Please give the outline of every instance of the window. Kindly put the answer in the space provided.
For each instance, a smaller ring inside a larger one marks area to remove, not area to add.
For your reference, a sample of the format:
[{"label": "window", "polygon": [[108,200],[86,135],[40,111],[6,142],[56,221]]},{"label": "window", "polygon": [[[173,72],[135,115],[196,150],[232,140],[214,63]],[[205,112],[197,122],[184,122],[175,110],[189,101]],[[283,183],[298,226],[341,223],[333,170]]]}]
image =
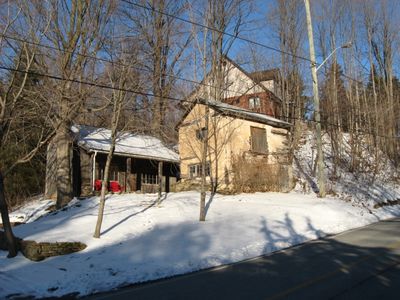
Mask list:
[{"label": "window", "polygon": [[205,127],[204,127],[200,129],[197,129],[196,132],[196,138],[201,141],[203,141],[205,139],[207,131]]},{"label": "window", "polygon": [[147,174],[142,174],[141,181],[142,184],[157,184],[159,183],[158,176],[159,175]]},{"label": "window", "polygon": [[[201,177],[202,173],[202,164],[192,164],[194,165],[189,165],[189,177],[192,178],[192,179],[197,177]],[[207,162],[206,165],[206,176],[210,176],[210,162]]]},{"label": "window", "polygon": [[118,166],[112,165],[110,166],[109,175],[109,180],[112,181],[119,181],[119,177]]},{"label": "window", "polygon": [[260,98],[258,97],[253,97],[249,98],[249,109],[256,109],[261,107],[260,100]]},{"label": "window", "polygon": [[189,177],[192,178],[199,176],[198,175],[198,165],[190,165],[189,168]]},{"label": "window", "polygon": [[254,127],[250,127],[251,131],[251,151],[252,151],[256,153],[262,153],[264,154],[268,152],[268,149],[266,135],[266,130],[263,128]]}]

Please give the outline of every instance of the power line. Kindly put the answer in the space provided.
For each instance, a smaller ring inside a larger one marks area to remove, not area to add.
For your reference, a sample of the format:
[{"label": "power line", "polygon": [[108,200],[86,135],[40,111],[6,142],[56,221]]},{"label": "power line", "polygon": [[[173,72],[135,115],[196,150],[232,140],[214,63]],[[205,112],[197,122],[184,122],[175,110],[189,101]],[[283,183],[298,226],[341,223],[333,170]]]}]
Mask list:
[{"label": "power line", "polygon": [[[125,64],[120,62],[86,54],[79,53],[75,53],[74,51],[60,49],[56,47],[26,40],[20,38],[12,37],[0,33],[0,37],[7,39],[9,39],[23,43],[25,43],[36,46],[54,50],[61,52],[70,54],[87,58],[120,66],[140,71],[151,73],[151,70],[131,65]],[[216,86],[193,80],[170,74],[162,74],[162,75],[179,80],[207,87],[216,88]],[[240,93],[242,92],[236,90],[224,89],[225,92]],[[254,86],[250,87],[254,89]]]},{"label": "power line", "polygon": [[[62,49],[60,49],[56,47],[35,42],[29,41],[24,39],[8,36],[9,35],[0,34],[0,37],[2,37],[6,39],[9,39],[23,43],[25,43],[36,46],[54,50],[74,55],[92,59],[95,60],[121,66],[130,68],[135,69],[140,71],[151,72],[151,71],[145,68],[124,64],[123,63],[107,59],[96,56],[86,54],[78,53],[77,53],[73,51]],[[200,82],[196,81],[185,78],[170,74],[163,74],[163,75],[180,80],[187,81],[196,84],[203,84]]]},{"label": "power line", "polygon": [[[324,121],[322,121],[318,122],[312,119],[308,119],[295,117],[292,117],[280,115],[276,115],[273,117],[279,120],[282,119],[280,118],[285,119],[296,120],[305,122],[314,123],[314,124],[319,123],[323,124],[322,123],[328,127],[338,128],[340,129],[343,127],[336,124],[335,124]],[[374,133],[357,129],[359,130],[351,131],[354,133],[368,134],[373,135],[377,137],[389,138],[396,139],[400,139],[400,137],[390,136],[381,135],[377,135]],[[125,108],[124,110],[137,112],[142,110],[146,110],[150,111],[150,107],[140,106],[139,108],[137,107],[133,109]],[[240,113],[244,110],[237,107],[230,107],[229,110],[232,111]],[[196,103],[191,101],[177,98],[182,102],[194,103]],[[205,117],[201,117],[201,118],[194,119],[194,121],[199,121],[203,119]],[[311,111],[313,110],[308,109],[304,109],[307,111]],[[256,113],[258,112],[249,111],[248,112]],[[263,115],[265,115],[261,113],[257,113]],[[222,102],[222,103],[227,104],[227,103]]]},{"label": "power line", "polygon": [[[0,69],[17,72],[27,74],[45,77],[56,80],[61,81],[67,81],[75,83],[82,84],[90,86],[97,87],[110,90],[114,90],[133,93],[138,94],[143,96],[154,97],[161,97],[169,100],[190,103],[188,104],[194,103],[190,100],[173,97],[170,96],[156,95],[152,93],[148,93],[137,90],[122,88],[113,87],[111,86],[98,83],[85,81],[57,76],[56,75],[46,74],[34,71],[28,70],[30,71],[23,70],[2,66],[0,66]],[[303,109],[307,111],[314,112],[315,110],[304,108]],[[222,91],[229,91],[228,89],[222,89]],[[215,86],[208,85],[207,86],[213,87]],[[278,116],[281,117],[283,116]]]},{"label": "power line", "polygon": [[[244,37],[231,33],[211,27],[200,23],[183,18],[175,15],[158,10],[153,7],[148,7],[144,5],[127,0],[121,0],[121,1],[135,6],[146,10],[151,11],[173,18],[181,21],[187,23],[207,29],[216,32],[244,41],[248,43],[256,45],[261,47],[267,49],[287,55],[306,61],[311,62],[309,63],[314,64],[317,66],[321,64],[308,58],[301,56],[282,50],[276,48]],[[343,77],[356,82],[360,83],[362,82],[350,76],[343,73]]]},{"label": "power line", "polygon": [[158,10],[153,7],[151,8],[144,5],[127,0],[121,0],[121,1],[149,11],[155,12],[164,15],[181,21],[189,24],[207,29],[216,32],[220,33],[224,35],[256,45],[270,50],[284,54],[306,61],[310,62],[314,64],[318,64],[317,62],[313,62],[311,59],[304,57],[285,51],[264,44],[259,42],[257,42],[241,36],[221,30],[193,21],[184,18],[168,13]]},{"label": "power line", "polygon": [[[319,65],[319,63],[315,62],[308,58],[304,57],[285,51],[242,37],[236,34],[234,34],[211,27],[203,24],[186,19],[169,13],[163,12],[152,7],[152,8],[127,0],[120,0],[123,2],[130,4],[149,11],[153,11],[166,16],[197,26],[229,36],[252,44],[260,46],[267,49],[271,50],[307,61],[313,63],[311,64]],[[73,51],[64,50],[48,45],[46,45],[9,36],[4,34],[0,34],[0,36],[5,38],[38,46],[58,51],[89,58],[100,61],[118,65],[150,73],[151,71],[147,69],[125,64],[102,58],[85,54],[77,53]],[[162,74],[175,79],[209,87],[217,88],[215,86],[208,84],[170,74]],[[362,83],[361,81],[350,76],[342,72],[342,76],[350,80],[358,83]],[[225,91],[239,93],[241,92],[226,89]]]},{"label": "power line", "polygon": [[[115,61],[95,56],[80,53],[76,53],[73,51],[62,49],[52,46],[30,41],[24,39],[13,37],[0,33],[0,37],[24,43],[58,51],[91,59],[133,69],[146,72],[151,73],[151,70],[150,70],[136,66],[125,64]],[[171,74],[162,74],[162,75],[179,80],[207,87],[218,88],[210,84],[189,79],[178,76]],[[358,83],[362,83],[361,81],[350,76],[342,72],[342,76],[350,80]],[[137,4],[131,3],[126,0],[121,0],[134,5],[138,6],[149,10],[150,8]],[[298,56],[273,48],[273,50],[296,57]],[[211,30],[215,30],[218,32],[223,32],[216,29],[212,29],[205,25],[194,23],[199,26],[204,26]],[[225,92],[242,93],[238,91],[228,89],[224,89]],[[180,20],[185,20],[190,23],[191,21],[168,14],[168,16],[175,17]],[[258,44],[260,43],[249,40],[252,43]],[[166,14],[156,10],[154,11],[164,14]],[[311,60],[304,58],[302,58],[311,62]],[[266,45],[262,44],[266,47],[272,48]],[[230,33],[225,33],[228,35]],[[318,63],[315,64],[319,65]]]},{"label": "power line", "polygon": [[[13,37],[0,33],[0,37],[4,37],[5,39],[9,39],[24,43],[46,48],[54,50],[61,52],[67,53],[104,62],[125,67],[148,72],[150,73],[151,71],[146,69],[110,60],[86,54],[76,53],[73,51],[60,49],[56,47],[26,40],[24,39]],[[163,74],[166,76],[180,80],[185,81],[207,87],[219,88],[213,85],[184,78],[169,74]],[[224,88],[223,91],[226,92],[231,92],[240,94],[244,95],[242,91],[231,90]],[[256,83],[247,89],[247,92],[260,84]],[[311,109],[304,109],[307,111],[316,111]],[[38,72],[36,75],[40,76],[44,76],[43,74],[41,75]],[[57,80],[61,80],[61,78],[52,78]],[[48,76],[53,76],[52,74]],[[137,93],[139,92],[134,92]],[[146,95],[149,96],[151,95]]]},{"label": "power line", "polygon": [[[16,41],[33,45],[50,49],[83,57],[104,62],[129,68],[141,71],[149,72],[150,73],[151,71],[147,69],[131,65],[125,64],[115,61],[99,57],[86,54],[79,53],[75,53],[74,51],[60,49],[56,47],[26,40],[24,39],[13,37],[0,33],[0,37],[2,37],[6,39],[10,39]],[[163,75],[180,80],[207,87],[217,88],[216,86],[209,84],[204,83],[170,74],[163,74]],[[240,91],[232,90],[224,88],[226,89],[221,89],[225,92],[231,92],[240,94],[244,94]],[[361,82],[348,76],[343,73],[342,74],[344,77],[359,83]],[[306,111],[315,112],[315,110],[313,109],[301,108]],[[247,89],[248,90],[253,89],[256,85],[254,85]],[[57,78],[52,78],[55,79]]]},{"label": "power line", "polygon": [[156,97],[161,97],[169,100],[182,101],[184,100],[182,99],[165,96],[157,96],[153,94],[131,89],[114,87],[107,85],[93,82],[78,80],[79,79],[64,78],[59,76],[48,74],[40,73],[35,71],[31,71],[21,70],[9,67],[1,66],[0,65],[0,69],[17,72],[30,75],[34,75],[38,76],[45,77],[60,81],[67,81],[75,83],[82,84],[90,86],[97,87],[110,90],[114,90],[133,93],[145,96]]},{"label": "power line", "polygon": [[[64,78],[59,76],[41,73],[33,71],[20,70],[18,69],[2,66],[0,64],[0,69],[17,72],[21,73],[45,77],[60,81],[67,81],[71,82],[110,90],[114,90],[133,93],[145,96],[154,97],[161,97],[169,100],[188,103],[193,104],[193,101],[188,100],[169,96],[162,96],[131,89],[113,87],[108,85],[91,82],[74,79],[68,78]],[[399,139],[400,137],[392,136],[377,135],[374,133],[359,130],[356,132],[361,133],[370,134],[378,137]],[[316,120],[308,120],[301,118],[290,117],[284,116],[276,116],[276,118],[287,118],[292,120],[296,120],[316,123]],[[230,108],[231,111],[235,111],[239,113],[244,111],[242,110],[244,109],[234,108]],[[335,124],[330,124],[325,122],[323,123],[332,127],[341,128]],[[322,123],[321,121],[318,123]]]}]

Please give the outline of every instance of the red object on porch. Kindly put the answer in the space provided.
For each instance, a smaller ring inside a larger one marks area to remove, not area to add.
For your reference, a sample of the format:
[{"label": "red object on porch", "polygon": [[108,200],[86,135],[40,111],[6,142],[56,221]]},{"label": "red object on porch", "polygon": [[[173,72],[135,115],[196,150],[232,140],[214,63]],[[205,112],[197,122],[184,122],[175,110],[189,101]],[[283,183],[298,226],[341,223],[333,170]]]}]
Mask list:
[{"label": "red object on porch", "polygon": [[[109,181],[107,188],[107,190],[113,193],[118,193],[122,192],[123,188],[119,183],[118,181]],[[102,184],[102,180],[97,179],[96,181],[95,179],[94,187],[95,191],[101,191]]]},{"label": "red object on porch", "polygon": [[95,179],[94,187],[95,191],[99,191],[101,190],[102,182],[101,180],[97,179],[96,181]]},{"label": "red object on porch", "polygon": [[109,186],[109,191],[111,191],[113,193],[117,193],[121,192],[122,189],[121,188],[120,183],[119,185],[118,181],[110,181]]}]

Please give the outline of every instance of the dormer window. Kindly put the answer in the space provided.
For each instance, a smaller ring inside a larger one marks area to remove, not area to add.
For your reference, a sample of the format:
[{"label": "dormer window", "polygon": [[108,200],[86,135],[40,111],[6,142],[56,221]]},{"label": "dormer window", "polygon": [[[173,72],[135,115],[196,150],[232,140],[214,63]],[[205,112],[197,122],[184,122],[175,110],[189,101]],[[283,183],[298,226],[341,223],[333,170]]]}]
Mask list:
[{"label": "dormer window", "polygon": [[261,107],[260,100],[260,98],[258,97],[253,97],[249,98],[249,109],[257,109]]}]

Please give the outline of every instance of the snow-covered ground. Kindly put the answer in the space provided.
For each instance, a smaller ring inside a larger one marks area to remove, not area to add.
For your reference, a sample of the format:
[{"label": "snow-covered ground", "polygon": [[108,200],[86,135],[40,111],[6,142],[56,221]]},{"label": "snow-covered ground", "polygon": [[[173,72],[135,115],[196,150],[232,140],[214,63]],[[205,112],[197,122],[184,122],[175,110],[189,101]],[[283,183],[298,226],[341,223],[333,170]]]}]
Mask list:
[{"label": "snow-covered ground", "polygon": [[368,149],[362,149],[363,167],[361,172],[355,173],[348,172],[351,161],[351,141],[349,135],[343,135],[341,163],[334,175],[329,140],[325,134],[324,161],[326,169],[328,198],[322,199],[316,198],[316,178],[312,176],[316,151],[312,134],[304,131],[302,146],[296,152],[294,164],[294,176],[297,182],[294,191],[290,193],[260,193],[229,196],[216,195],[212,200],[208,199],[207,222],[199,222],[199,192],[185,192],[168,194],[160,206],[155,205],[156,195],[129,194],[121,195],[108,195],[100,240],[92,237],[97,216],[99,198],[95,197],[84,200],[73,200],[67,208],[61,211],[49,213],[48,208],[54,203],[50,200],[35,201],[13,212],[10,216],[12,222],[24,222],[28,223],[14,228],[16,235],[27,240],[44,241],[78,241],[87,244],[87,248],[79,253],[49,258],[40,262],[32,262],[20,255],[12,259],[7,259],[5,250],[0,252],[0,298],[16,298],[29,295],[40,297],[60,296],[72,293],[81,296],[110,289],[129,284],[171,276],[238,261],[279,250],[308,240],[358,227],[387,218],[400,216],[400,205],[374,208],[379,203],[400,199],[400,188],[395,180],[397,170],[382,156],[376,169],[373,158],[368,153]]},{"label": "snow-covered ground", "polygon": [[[13,212],[10,216],[10,222],[15,223],[27,223],[32,222],[49,213],[49,209],[53,206],[53,208],[55,204],[54,200],[44,200],[41,198],[27,203]],[[0,223],[2,223],[1,220],[0,218]]]},{"label": "snow-covered ground", "polygon": [[[331,198],[321,199],[312,194],[293,193],[260,193],[229,196],[216,195],[208,205],[207,222],[198,223],[199,207],[199,193],[194,192],[169,193],[159,207],[154,205],[155,195],[128,194],[124,195],[110,195],[107,199],[101,239],[93,239],[93,235],[98,207],[98,198],[94,197],[86,200],[76,200],[65,210],[49,214],[29,223],[15,227],[15,234],[21,238],[39,241],[81,241],[89,246],[81,252],[63,256],[49,258],[40,262],[29,261],[20,254],[15,258],[7,260],[5,251],[0,251],[0,299],[10,295],[59,296],[78,292],[80,296],[110,289],[125,285],[189,272],[209,267],[238,261],[267,253],[322,236],[339,232],[383,219],[400,215],[400,206],[385,207],[378,209],[366,209],[353,203]],[[33,221],[35,214],[41,215],[48,202],[36,202],[36,208],[22,208],[12,214],[12,218],[18,215],[20,220],[27,211],[30,215],[27,221]]]},{"label": "snow-covered ground", "polygon": [[[379,153],[379,161],[375,164],[375,159],[365,143],[365,148],[359,150],[359,169],[355,172],[349,172],[352,161],[351,137],[345,133],[340,137],[342,138],[340,163],[337,167],[336,174],[334,174],[332,150],[329,137],[326,133],[323,137],[324,145],[324,160],[326,183],[326,190],[328,194],[367,208],[374,208],[377,204],[400,199],[400,188],[398,180],[399,176],[398,171],[382,152]],[[294,172],[294,176],[297,180],[297,184],[295,190],[310,193],[318,191],[316,176],[312,176],[317,152],[313,133],[309,131],[305,131],[302,138],[303,142],[301,146],[296,152],[293,164]]]}]

